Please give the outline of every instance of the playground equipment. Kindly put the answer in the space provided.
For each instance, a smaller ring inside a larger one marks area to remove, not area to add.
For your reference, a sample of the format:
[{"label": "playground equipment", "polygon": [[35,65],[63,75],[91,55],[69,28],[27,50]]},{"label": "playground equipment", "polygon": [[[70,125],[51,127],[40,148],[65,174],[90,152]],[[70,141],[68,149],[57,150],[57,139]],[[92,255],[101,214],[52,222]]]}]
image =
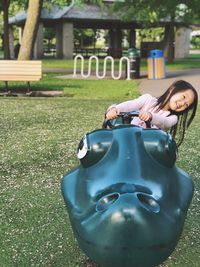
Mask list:
[{"label": "playground equipment", "polygon": [[[130,59],[129,58],[124,56],[125,57],[120,58],[119,62],[119,66],[118,75],[115,75],[115,69],[114,62],[114,58],[110,56],[108,56],[104,58],[103,69],[103,74],[100,74],[99,67],[99,59],[97,56],[93,56],[89,57],[88,66],[88,70],[87,74],[84,74],[84,57],[81,55],[77,55],[74,59],[74,66],[73,77],[77,77],[77,62],[79,58],[81,61],[81,75],[83,78],[87,78],[91,76],[91,71],[92,61],[94,60],[96,65],[95,66],[95,74],[98,79],[102,79],[106,77],[107,69],[107,62],[110,61],[111,63],[111,77],[116,80],[121,78],[123,70],[122,71],[122,66],[123,60],[126,64],[126,79],[129,80],[131,79],[131,74],[136,70],[131,69]],[[131,59],[131,62],[135,61],[133,60],[135,59]]]},{"label": "playground equipment", "polygon": [[168,258],[175,248],[181,235],[188,208],[193,194],[193,183],[188,174],[175,166],[177,150],[175,142],[169,134],[157,129],[145,129],[129,124],[136,113],[124,113],[112,121],[106,121],[103,126],[107,129],[100,129],[86,134],[79,143],[77,156],[80,160],[80,165],[66,174],[62,180],[62,192],[68,211],[72,227],[80,247],[90,258],[103,267],[152,267],[158,265]]}]

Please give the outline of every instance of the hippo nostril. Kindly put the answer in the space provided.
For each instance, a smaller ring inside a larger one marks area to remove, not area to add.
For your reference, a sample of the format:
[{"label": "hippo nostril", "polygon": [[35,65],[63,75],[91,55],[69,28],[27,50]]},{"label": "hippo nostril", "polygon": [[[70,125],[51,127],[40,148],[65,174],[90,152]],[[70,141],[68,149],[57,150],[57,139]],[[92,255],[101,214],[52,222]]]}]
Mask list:
[{"label": "hippo nostril", "polygon": [[110,194],[102,197],[98,202],[96,206],[96,210],[99,211],[103,211],[105,210],[112,204],[120,197],[120,194],[116,192],[111,194]]},{"label": "hippo nostril", "polygon": [[156,200],[150,196],[146,194],[142,193],[139,193],[138,192],[137,197],[142,205],[148,210],[154,212],[154,213],[158,213],[160,210],[160,206]]}]

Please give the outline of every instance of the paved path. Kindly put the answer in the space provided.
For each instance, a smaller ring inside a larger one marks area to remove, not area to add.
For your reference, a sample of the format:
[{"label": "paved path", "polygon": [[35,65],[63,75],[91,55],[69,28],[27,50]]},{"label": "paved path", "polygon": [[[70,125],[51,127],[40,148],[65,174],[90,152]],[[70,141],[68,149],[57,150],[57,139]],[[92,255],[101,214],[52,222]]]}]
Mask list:
[{"label": "paved path", "polygon": [[[148,93],[149,93],[154,96],[160,96],[174,81],[182,79],[187,81],[192,84],[197,91],[200,99],[200,69],[191,69],[189,70],[169,71],[168,72],[167,70],[166,79],[153,80],[149,80],[147,77],[147,72],[141,72],[141,78],[137,80],[139,83],[139,89],[141,93],[141,94]],[[63,73],[63,76],[58,75],[60,76],[57,78],[62,78],[66,79],[73,78],[72,71],[66,71],[66,69],[45,69],[44,72],[56,72]],[[90,79],[97,79],[97,77],[95,76],[91,76]],[[79,75],[78,75],[77,79],[81,79],[83,78]],[[107,78],[109,79],[109,75]]]},{"label": "paved path", "polygon": [[[141,93],[141,94],[148,93],[152,94],[154,96],[160,96],[174,81],[182,79],[192,84],[197,91],[200,99],[200,69],[189,69],[191,70],[171,71],[167,71],[166,79],[154,80],[149,80],[148,81],[146,72],[141,74],[142,78],[139,80],[139,89]],[[143,75],[145,76],[143,78],[142,74]]]}]

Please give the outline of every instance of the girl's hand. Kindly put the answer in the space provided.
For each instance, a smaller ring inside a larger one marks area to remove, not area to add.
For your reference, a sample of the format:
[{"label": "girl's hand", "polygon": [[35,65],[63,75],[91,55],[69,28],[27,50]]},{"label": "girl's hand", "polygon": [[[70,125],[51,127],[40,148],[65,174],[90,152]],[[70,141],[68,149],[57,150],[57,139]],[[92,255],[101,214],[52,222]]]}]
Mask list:
[{"label": "girl's hand", "polygon": [[120,110],[114,107],[112,108],[108,111],[106,115],[106,119],[111,120],[111,119],[115,119],[120,113]]},{"label": "girl's hand", "polygon": [[149,112],[140,112],[138,117],[142,120],[145,121],[146,121],[150,120],[150,122],[152,118],[152,114]]}]

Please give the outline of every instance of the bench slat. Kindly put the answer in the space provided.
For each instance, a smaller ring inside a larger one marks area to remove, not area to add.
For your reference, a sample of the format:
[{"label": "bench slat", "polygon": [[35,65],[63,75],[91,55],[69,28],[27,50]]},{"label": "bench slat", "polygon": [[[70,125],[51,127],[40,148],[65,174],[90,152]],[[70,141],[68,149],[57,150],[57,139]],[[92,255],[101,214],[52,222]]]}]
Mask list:
[{"label": "bench slat", "polygon": [[0,75],[27,75],[31,74],[41,76],[41,74],[42,74],[40,70],[36,69],[26,69],[28,68],[24,69],[20,68],[14,69],[3,69],[3,71],[0,67]]},{"label": "bench slat", "polygon": [[27,65],[41,65],[41,61],[37,60],[0,60],[0,64],[2,64],[7,65],[5,64],[11,65],[15,65],[13,64],[20,65],[18,64]]},{"label": "bench slat", "polygon": [[0,60],[0,80],[3,81],[37,81],[41,79],[42,75],[42,63],[41,61],[33,60],[24,61],[12,60]]},{"label": "bench slat", "polygon": [[36,76],[3,76],[1,77],[0,75],[0,81],[39,81],[40,79],[40,77]]}]

